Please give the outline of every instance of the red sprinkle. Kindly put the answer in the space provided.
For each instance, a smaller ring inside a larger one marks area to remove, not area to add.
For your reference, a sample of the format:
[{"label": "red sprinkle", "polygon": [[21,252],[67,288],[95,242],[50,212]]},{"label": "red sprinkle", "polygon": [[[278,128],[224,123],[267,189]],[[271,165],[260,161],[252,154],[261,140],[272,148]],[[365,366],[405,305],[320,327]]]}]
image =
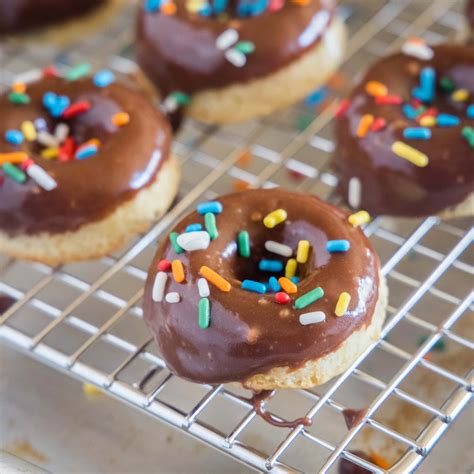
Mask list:
[{"label": "red sprinkle", "polygon": [[158,266],[158,270],[161,271],[165,272],[169,270],[171,267],[171,262],[166,259],[163,259],[159,261]]},{"label": "red sprinkle", "polygon": [[382,130],[386,127],[387,123],[385,119],[380,117],[375,119],[370,128],[371,130],[372,131],[377,132]]},{"label": "red sprinkle", "polygon": [[402,104],[403,100],[400,96],[392,95],[386,95],[388,96],[384,96],[376,97],[375,101],[377,105],[397,105]]},{"label": "red sprinkle", "polygon": [[74,140],[72,137],[67,137],[63,145],[60,147],[58,159],[60,161],[68,161],[73,159],[75,149],[75,145]]},{"label": "red sprinkle", "polygon": [[22,170],[26,170],[27,168],[33,164],[34,164],[34,161],[32,159],[28,159],[23,162],[22,162],[20,166]]},{"label": "red sprinkle", "polygon": [[279,304],[287,304],[290,300],[290,298],[288,294],[284,292],[279,292],[275,294],[275,301]]},{"label": "red sprinkle", "polygon": [[434,108],[430,108],[425,111],[417,116],[416,120],[419,122],[423,117],[431,116],[436,117],[438,114],[438,109],[433,107]]},{"label": "red sprinkle", "polygon": [[341,101],[336,111],[335,112],[335,117],[337,118],[341,118],[344,116],[348,109],[350,105],[350,101],[347,99],[345,99]]},{"label": "red sprinkle", "polygon": [[42,70],[43,77],[56,77],[58,76],[57,69],[53,66],[48,66]]},{"label": "red sprinkle", "polygon": [[91,108],[91,105],[89,101],[85,101],[81,102],[78,102],[69,106],[69,107],[64,110],[62,117],[66,119],[68,119],[74,117],[83,113],[87,111]]}]

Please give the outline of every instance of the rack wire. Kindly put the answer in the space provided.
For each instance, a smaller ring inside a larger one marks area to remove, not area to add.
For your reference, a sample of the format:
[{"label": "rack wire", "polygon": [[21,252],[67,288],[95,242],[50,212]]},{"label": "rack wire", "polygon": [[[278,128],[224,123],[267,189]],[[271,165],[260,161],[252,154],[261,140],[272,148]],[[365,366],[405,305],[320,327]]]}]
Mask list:
[{"label": "rack wire", "polygon": [[[178,202],[158,223],[118,253],[94,262],[52,268],[41,264],[29,264],[0,256],[0,295],[14,303],[0,316],[0,338],[23,352],[82,381],[92,383],[118,399],[190,435],[257,470],[276,472],[333,472],[341,457],[375,472],[413,472],[471,399],[473,372],[470,363],[472,355],[472,321],[468,316],[474,301],[472,289],[473,259],[469,252],[474,232],[466,220],[442,222],[435,216],[420,220],[377,218],[364,229],[379,252],[390,289],[389,315],[380,341],[371,345],[344,374],[313,390],[281,391],[266,405],[277,418],[311,417],[313,426],[278,430],[261,421],[241,389],[228,385],[204,386],[187,383],[169,373],[143,323],[141,301],[146,270],[158,241],[166,235],[168,229],[199,200],[247,186],[283,186],[314,193],[335,203],[336,178],[327,166],[334,147],[331,136],[331,118],[339,96],[347,90],[348,84],[331,88],[323,111],[300,104],[286,111],[252,123],[218,128],[187,121],[175,140],[174,150],[184,166]],[[405,38],[417,35],[433,43],[453,38],[463,21],[461,2],[453,0],[394,0],[373,2],[354,1],[340,8],[346,18],[351,38],[342,70],[346,77],[356,77],[373,60],[400,46]],[[129,20],[134,6],[125,7],[103,31],[67,48],[10,42],[0,46],[1,86],[7,86],[18,73],[53,62],[64,66],[86,60],[98,67],[107,65],[125,73],[134,67],[130,60],[132,36]],[[341,411],[353,406],[368,408],[362,423],[346,430]],[[354,449],[367,446],[385,453],[389,465],[361,457]]]}]

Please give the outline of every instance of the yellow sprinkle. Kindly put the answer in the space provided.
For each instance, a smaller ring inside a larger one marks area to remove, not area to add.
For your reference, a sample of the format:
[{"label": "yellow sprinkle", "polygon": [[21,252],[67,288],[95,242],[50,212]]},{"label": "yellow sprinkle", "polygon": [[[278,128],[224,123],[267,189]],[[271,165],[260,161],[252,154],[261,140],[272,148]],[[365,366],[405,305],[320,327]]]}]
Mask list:
[{"label": "yellow sprinkle", "polygon": [[457,102],[463,102],[467,100],[469,96],[469,91],[466,89],[459,89],[455,91],[454,91],[451,96],[452,100],[456,101]]},{"label": "yellow sprinkle", "polygon": [[298,243],[296,259],[298,263],[302,263],[302,264],[306,263],[308,259],[310,246],[309,241],[305,240],[300,240]]},{"label": "yellow sprinkle", "polygon": [[26,91],[26,84],[22,82],[17,82],[12,85],[12,91],[16,93],[25,93]]},{"label": "yellow sprinkle", "polygon": [[179,260],[173,260],[172,263],[172,270],[173,278],[174,278],[176,282],[181,283],[185,280],[185,276],[184,269],[182,262]]},{"label": "yellow sprinkle", "polygon": [[216,272],[210,268],[206,266],[202,266],[198,272],[208,281],[222,291],[227,292],[231,291],[231,284]]},{"label": "yellow sprinkle", "polygon": [[88,398],[93,399],[98,397],[104,395],[103,391],[93,385],[88,383],[84,383],[82,387],[84,395]]},{"label": "yellow sprinkle", "polygon": [[124,112],[120,112],[115,114],[112,118],[112,123],[118,127],[123,126],[129,123],[130,119],[130,117],[128,113]]},{"label": "yellow sprinkle", "polygon": [[285,277],[289,279],[293,278],[295,276],[297,267],[297,261],[294,259],[288,259],[288,260],[285,267]]},{"label": "yellow sprinkle", "polygon": [[297,286],[289,279],[285,277],[280,277],[278,281],[280,285],[285,292],[289,294],[292,294],[297,293]]},{"label": "yellow sprinkle", "polygon": [[421,126],[426,127],[432,127],[436,124],[436,120],[435,117],[431,116],[424,116],[426,117],[422,117],[419,122]]},{"label": "yellow sprinkle", "polygon": [[366,85],[366,92],[370,95],[374,97],[379,97],[386,96],[388,92],[387,87],[382,83],[378,81],[369,81]]},{"label": "yellow sprinkle", "polygon": [[365,114],[360,119],[356,133],[359,138],[361,138],[365,137],[368,132],[370,127],[374,121],[374,116],[371,114]]},{"label": "yellow sprinkle", "polygon": [[342,292],[339,297],[336,305],[335,312],[336,316],[340,317],[344,315],[347,312],[349,304],[351,300],[351,298],[350,294],[346,292]]},{"label": "yellow sprinkle", "polygon": [[278,209],[268,214],[263,220],[264,226],[270,229],[274,228],[275,226],[283,222],[287,219],[287,212],[282,209]]},{"label": "yellow sprinkle", "polygon": [[370,222],[370,216],[368,212],[363,210],[362,210],[353,214],[348,217],[348,221],[353,227],[357,227],[363,224]]},{"label": "yellow sprinkle", "polygon": [[392,150],[396,155],[409,161],[415,165],[419,167],[423,167],[427,166],[429,161],[427,155],[401,141],[397,141],[392,144]]},{"label": "yellow sprinkle", "polygon": [[36,140],[37,135],[36,133],[36,129],[32,121],[23,121],[21,125],[21,130],[23,134],[27,141],[32,141]]},{"label": "yellow sprinkle", "polygon": [[186,8],[189,12],[193,13],[197,13],[198,12],[205,6],[205,2],[202,0],[188,0],[186,4]]},{"label": "yellow sprinkle", "polygon": [[58,156],[59,152],[59,148],[57,147],[48,147],[50,148],[46,148],[41,151],[41,156],[46,159],[50,159],[55,158]]}]

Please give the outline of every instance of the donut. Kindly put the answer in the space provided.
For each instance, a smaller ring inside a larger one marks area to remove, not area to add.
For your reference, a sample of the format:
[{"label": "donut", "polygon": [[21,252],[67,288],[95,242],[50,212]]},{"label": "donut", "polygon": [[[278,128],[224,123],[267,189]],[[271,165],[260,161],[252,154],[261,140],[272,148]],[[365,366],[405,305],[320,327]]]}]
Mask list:
[{"label": "donut", "polygon": [[196,11],[187,0],[176,0],[172,2],[159,2],[143,0],[138,11],[135,51],[138,63],[163,96],[177,99],[180,104],[187,105],[186,111],[189,116],[207,123],[233,123],[266,115],[300,100],[326,81],[335,70],[342,59],[345,40],[345,30],[341,20],[335,15],[333,0],[314,0],[309,2],[274,0],[228,0],[201,1],[201,8]]},{"label": "donut", "polygon": [[351,207],[365,209],[371,214],[416,217],[436,214],[446,217],[472,215],[474,208],[473,192],[474,176],[473,160],[474,156],[474,48],[462,45],[441,45],[432,48],[419,40],[411,40],[404,45],[402,51],[382,59],[373,64],[336,113],[337,118],[335,129],[336,147],[333,164],[338,180],[339,192]]},{"label": "donut", "polygon": [[245,191],[198,204],[197,209],[179,222],[159,248],[150,267],[144,293],[144,319],[156,339],[162,356],[171,372],[192,382],[212,384],[234,382],[256,391],[279,388],[308,387],[321,384],[347,369],[380,333],[385,316],[387,290],[379,268],[379,259],[359,226],[368,219],[366,212],[352,215],[311,195],[275,188]]},{"label": "donut", "polygon": [[39,79],[28,84],[16,83],[0,97],[0,251],[15,257],[55,264],[97,258],[117,249],[136,233],[143,231],[168,208],[176,194],[179,175],[178,161],[170,155],[171,129],[167,120],[135,86],[132,80],[118,80],[111,71],[103,70],[90,77],[82,64],[60,77],[49,67]]}]

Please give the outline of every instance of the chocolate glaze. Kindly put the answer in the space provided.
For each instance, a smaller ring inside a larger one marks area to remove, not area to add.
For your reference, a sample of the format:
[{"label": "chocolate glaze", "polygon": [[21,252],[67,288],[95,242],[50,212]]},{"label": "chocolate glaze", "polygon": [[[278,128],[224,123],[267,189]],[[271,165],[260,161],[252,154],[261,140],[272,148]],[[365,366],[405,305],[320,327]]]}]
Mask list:
[{"label": "chocolate glaze", "polygon": [[[167,239],[161,245],[150,267],[144,298],[144,317],[155,337],[168,366],[174,373],[191,381],[204,383],[243,382],[254,374],[264,373],[275,367],[288,366],[290,370],[300,368],[306,361],[321,357],[337,349],[344,340],[356,330],[370,324],[378,296],[378,258],[362,231],[347,224],[347,213],[310,195],[292,192],[282,189],[247,191],[219,198],[225,209],[216,218],[220,236],[205,250],[176,254]],[[312,250],[307,264],[299,266],[298,275],[301,279],[297,295],[291,295],[292,301],[318,286],[324,288],[325,296],[303,310],[295,310],[292,304],[282,305],[275,303],[273,294],[260,295],[240,289],[243,278],[267,281],[271,274],[258,272],[258,261],[262,258],[279,258],[263,249],[265,240],[275,240],[296,249],[298,241],[303,239],[309,240]],[[211,323],[208,329],[199,329],[197,308],[199,297],[197,286],[201,265],[207,265],[228,280],[233,287],[227,294],[211,286]],[[169,277],[165,292],[178,292],[182,298],[178,304],[158,303],[152,300],[151,294],[158,261],[163,258],[170,260],[180,259],[184,265],[186,280],[185,284],[179,284]],[[273,229],[266,229],[261,218],[277,208],[284,208],[288,213],[288,219]],[[251,258],[242,258],[237,254],[236,236],[241,229],[249,232],[252,250]],[[334,314],[335,305],[341,291],[348,291],[353,297],[347,315],[338,318]],[[325,248],[327,240],[348,239],[352,245],[346,254],[329,254]],[[325,311],[326,322],[305,326],[299,323],[299,314],[318,310]],[[175,226],[174,232],[183,232],[188,224],[204,220],[194,211]]]},{"label": "chocolate glaze", "polygon": [[349,430],[361,422],[365,416],[368,410],[367,408],[356,410],[357,409],[346,408],[342,412],[344,419],[346,425]]},{"label": "chocolate glaze", "polygon": [[[428,62],[399,53],[380,60],[372,66],[350,96],[351,105],[343,118],[337,121],[336,128],[337,148],[334,157],[334,167],[339,177],[339,191],[347,200],[349,179],[358,177],[362,185],[361,207],[373,214],[384,214],[414,216],[430,215],[464,201],[473,190],[474,175],[473,150],[461,134],[462,127],[468,125],[473,126],[473,120],[467,119],[465,111],[466,104],[453,102],[445,92],[438,90],[433,105],[442,113],[454,114],[462,119],[461,125],[453,127],[433,127],[431,140],[406,140],[402,134],[404,128],[418,126],[416,122],[405,118],[400,105],[376,105],[374,99],[365,92],[365,84],[372,79],[381,82],[387,86],[390,95],[398,95],[408,102],[413,87],[418,85],[420,68],[431,66],[436,70],[437,78],[445,75],[450,77],[459,88],[468,88],[473,98],[474,90],[474,48],[460,45],[443,45],[434,48],[434,58]],[[429,165],[423,168],[418,167],[406,160],[395,155],[391,150],[391,144],[398,139],[420,150],[429,157]],[[388,126],[380,132],[370,132],[363,138],[357,138],[356,132],[360,119],[365,114],[385,118]]]},{"label": "chocolate glaze", "polygon": [[4,313],[12,306],[16,303],[15,299],[7,295],[1,295],[0,293],[0,316]]},{"label": "chocolate glaze", "polygon": [[474,28],[474,0],[468,0],[466,3],[466,15],[468,20],[469,26],[470,24],[471,29]]},{"label": "chocolate glaze", "polygon": [[[373,471],[363,468],[365,467],[360,466],[345,458],[341,458],[339,462],[338,470],[338,474],[369,474]],[[362,451],[358,450],[353,450],[351,453],[367,461],[371,461],[370,457]]]},{"label": "chocolate glaze", "polygon": [[0,34],[5,33],[14,33],[43,26],[86,13],[104,2],[106,0],[75,0],[71,1],[59,0],[0,0]]},{"label": "chocolate glaze", "polygon": [[[28,86],[27,91],[32,101],[26,105],[16,105],[11,103],[5,94],[0,97],[0,152],[25,151],[57,181],[57,188],[47,192],[30,179],[23,185],[6,177],[0,188],[0,230],[12,236],[20,234],[57,233],[76,230],[84,224],[102,219],[113,211],[121,204],[133,198],[138,191],[152,183],[164,160],[168,157],[171,135],[169,123],[140,92],[116,82],[105,88],[94,87],[91,78],[70,82],[57,78],[45,78]],[[47,121],[51,132],[58,120],[52,118],[42,105],[43,94],[49,91],[68,96],[72,103],[88,99],[93,104],[89,111],[67,122],[71,127],[71,134],[78,144],[92,138],[99,138],[102,144],[97,155],[87,159],[64,162],[42,159],[36,144],[24,141],[22,145],[10,145],[3,137],[8,129],[18,129],[23,121],[42,117]],[[112,124],[111,119],[114,114],[125,110],[130,116],[130,123],[119,128]]]},{"label": "chocolate glaze", "polygon": [[[247,81],[270,74],[294,61],[319,41],[331,20],[334,8],[334,0],[312,0],[302,7],[288,1],[279,12],[265,12],[258,16],[247,18],[234,17],[230,10],[228,19],[210,18],[188,12],[186,8],[186,0],[176,0],[177,10],[175,15],[167,15],[145,12],[142,0],[138,15],[136,33],[136,54],[138,62],[150,79],[164,95],[176,90],[191,93],[206,89],[221,88],[233,83]],[[224,52],[216,47],[216,37],[229,28],[237,29],[241,41],[252,41],[255,46],[255,51],[247,56],[247,64],[240,68],[233,65],[224,57]]]}]

